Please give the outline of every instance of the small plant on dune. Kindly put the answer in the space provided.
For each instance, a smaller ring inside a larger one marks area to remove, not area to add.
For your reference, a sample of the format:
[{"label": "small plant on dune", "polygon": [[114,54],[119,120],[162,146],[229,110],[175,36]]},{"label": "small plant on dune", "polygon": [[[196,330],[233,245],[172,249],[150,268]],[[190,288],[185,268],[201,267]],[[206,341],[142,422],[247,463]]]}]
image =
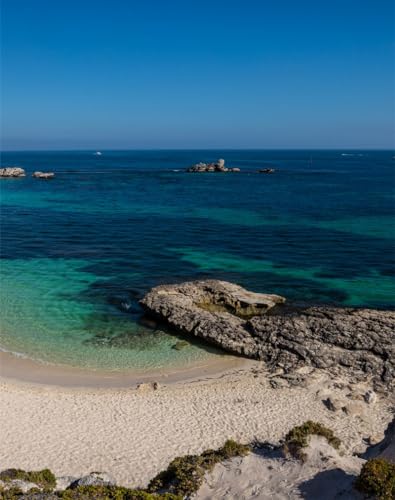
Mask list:
[{"label": "small plant on dune", "polygon": [[18,488],[14,487],[7,489],[0,487],[0,499],[3,500],[18,500],[23,494],[22,490]]},{"label": "small plant on dune", "polygon": [[223,447],[216,450],[207,450],[200,455],[189,455],[182,457],[177,457],[171,462],[166,470],[159,473],[156,477],[152,479],[148,487],[149,491],[153,492],[168,491],[181,497],[188,496],[197,491],[200,487],[203,481],[204,475],[212,470],[216,464],[236,456],[244,456],[248,454],[250,450],[249,446],[240,444],[232,440],[227,440]]},{"label": "small plant on dune", "polygon": [[306,460],[306,454],[301,450],[308,446],[309,438],[311,435],[315,435],[325,437],[330,445],[337,449],[340,447],[341,442],[334,434],[332,430],[327,428],[319,423],[311,421],[307,421],[300,426],[297,426],[290,430],[285,437],[284,446],[284,452],[297,458],[302,460]]},{"label": "small plant on dune", "polygon": [[381,458],[376,458],[367,461],[363,466],[359,475],[355,482],[355,487],[361,492],[378,500],[395,500],[395,464],[391,463],[385,459]]},{"label": "small plant on dune", "polygon": [[233,440],[227,440],[223,446],[223,447],[219,448],[216,452],[220,460],[221,461],[229,459],[238,456],[246,456],[250,451],[250,446],[241,444]]},{"label": "small plant on dune", "polygon": [[0,472],[0,480],[7,482],[18,479],[19,480],[30,482],[37,484],[41,488],[48,490],[53,489],[56,485],[56,479],[53,473],[49,469],[45,469],[38,471],[25,471],[21,469],[16,469],[12,468]]}]

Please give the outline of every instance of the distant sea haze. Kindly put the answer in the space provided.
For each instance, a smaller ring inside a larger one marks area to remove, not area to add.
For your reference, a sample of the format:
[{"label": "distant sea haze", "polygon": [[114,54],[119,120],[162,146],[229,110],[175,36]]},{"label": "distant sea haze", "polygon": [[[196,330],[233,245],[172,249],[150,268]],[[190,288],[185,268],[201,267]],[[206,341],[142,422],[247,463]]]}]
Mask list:
[{"label": "distant sea haze", "polygon": [[[101,155],[93,151],[71,152],[3,152],[2,166],[22,166],[29,175],[20,179],[1,179],[1,329],[0,348],[48,363],[116,371],[134,368],[143,372],[167,366],[186,366],[219,354],[197,343],[181,350],[173,349],[179,338],[163,328],[153,330],[141,323],[138,301],[149,288],[158,284],[209,277],[233,281],[253,290],[284,295],[291,301],[385,308],[395,307],[394,258],[394,153],[390,151],[236,151],[101,151]],[[241,173],[186,173],[185,169],[195,163],[215,161],[224,157],[227,166],[240,168]],[[30,175],[35,170],[56,172],[55,180],[32,179]],[[257,171],[271,167],[276,171],[268,176]]]}]

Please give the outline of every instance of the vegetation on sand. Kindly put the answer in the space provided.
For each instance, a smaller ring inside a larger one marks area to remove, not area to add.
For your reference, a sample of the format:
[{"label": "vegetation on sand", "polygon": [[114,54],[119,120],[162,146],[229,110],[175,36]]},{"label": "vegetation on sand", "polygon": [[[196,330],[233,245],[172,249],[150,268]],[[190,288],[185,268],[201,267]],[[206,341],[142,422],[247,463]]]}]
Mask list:
[{"label": "vegetation on sand", "polygon": [[[0,489],[0,500],[19,500],[21,497],[35,499],[36,498],[50,500],[182,500],[181,497],[171,494],[155,494],[149,493],[143,490],[138,490],[115,486],[97,485],[95,486],[81,486],[73,489],[69,488],[63,491],[51,492],[43,492],[36,488],[29,490],[27,496],[18,488],[12,488],[8,490]],[[39,497],[35,497],[35,494],[39,494]]]},{"label": "vegetation on sand", "polygon": [[355,483],[356,488],[363,493],[378,500],[395,500],[395,464],[391,463],[385,459],[381,458],[376,458],[367,461],[363,466],[359,475]]},{"label": "vegetation on sand", "polygon": [[[0,478],[7,483],[15,479],[19,479],[37,484],[42,490],[35,488],[29,491],[29,495],[34,499],[34,493],[40,493],[40,499],[54,500],[58,499],[67,500],[181,500],[186,496],[196,492],[202,484],[205,473],[211,471],[214,467],[218,463],[236,456],[245,456],[250,450],[249,446],[240,444],[232,440],[227,440],[222,448],[215,450],[208,450],[199,455],[193,455],[175,458],[169,465],[167,469],[159,474],[151,481],[147,490],[137,489],[132,489],[116,486],[105,485],[70,487],[62,491],[52,491],[56,485],[56,478],[48,469],[37,472],[27,472],[17,469],[10,469],[0,473]],[[0,500],[17,500],[24,495],[21,489],[13,487],[9,489],[0,488]]]},{"label": "vegetation on sand", "polygon": [[28,472],[20,469],[10,468],[12,469],[7,469],[0,472],[0,480],[5,482],[9,482],[16,479],[37,484],[41,488],[46,489],[53,489],[56,485],[56,479],[53,473],[49,469],[45,469],[38,471],[30,471]]},{"label": "vegetation on sand", "polygon": [[334,434],[332,430],[327,428],[321,424],[310,420],[299,426],[297,426],[290,430],[285,437],[284,446],[285,453],[305,461],[306,455],[302,450],[308,446],[309,438],[312,435],[322,436],[327,439],[328,443],[336,449],[340,447],[341,442]]},{"label": "vegetation on sand", "polygon": [[168,468],[157,475],[150,483],[148,487],[148,491],[153,492],[168,491],[181,497],[188,496],[197,491],[200,487],[203,481],[204,475],[212,470],[216,464],[225,460],[238,456],[244,456],[248,454],[250,450],[249,446],[240,444],[232,440],[227,440],[223,447],[216,450],[208,450],[199,455],[190,455],[176,458],[169,464]]}]

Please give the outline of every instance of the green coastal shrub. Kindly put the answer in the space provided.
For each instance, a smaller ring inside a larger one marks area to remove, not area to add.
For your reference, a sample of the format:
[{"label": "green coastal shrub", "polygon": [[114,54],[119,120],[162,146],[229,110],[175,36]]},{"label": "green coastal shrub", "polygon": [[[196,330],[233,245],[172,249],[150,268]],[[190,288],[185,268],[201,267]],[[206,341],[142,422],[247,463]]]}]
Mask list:
[{"label": "green coastal shrub", "polygon": [[181,497],[171,494],[155,494],[149,493],[143,490],[138,490],[115,486],[83,486],[73,489],[67,489],[63,491],[53,492],[43,492],[35,488],[29,491],[28,494],[24,494],[19,488],[11,488],[8,490],[0,489],[0,500],[19,500],[26,495],[34,500],[34,494],[40,494],[40,500],[47,498],[50,500],[137,500],[182,500]]},{"label": "green coastal shrub", "polygon": [[49,490],[53,489],[56,485],[56,479],[53,473],[49,469],[45,469],[38,471],[30,471],[28,472],[21,469],[16,469],[12,468],[0,472],[0,480],[7,482],[11,481],[16,479],[34,483],[38,485],[39,487],[44,489]]},{"label": "green coastal shrub", "polygon": [[315,435],[325,437],[330,445],[337,449],[340,447],[341,442],[334,434],[332,430],[327,428],[319,423],[311,421],[307,421],[300,426],[297,426],[290,430],[285,437],[284,447],[284,452],[297,458],[305,461],[306,455],[302,450],[308,446],[309,438],[311,435]]},{"label": "green coastal shrub", "polygon": [[367,461],[363,466],[360,474],[356,480],[355,485],[357,489],[363,493],[372,497],[378,500],[395,500],[395,464],[391,463],[385,459],[381,458],[375,458]]},{"label": "green coastal shrub", "polygon": [[[131,489],[123,487],[105,485],[95,486],[82,486],[75,488],[69,488],[63,491],[50,492],[56,485],[56,477],[47,469],[35,472],[28,472],[17,469],[9,469],[0,473],[0,478],[7,482],[17,479],[33,482],[41,487],[43,491],[35,489],[29,491],[29,494],[36,493],[41,493],[40,498],[71,500],[182,500],[185,496],[196,492],[202,484],[205,473],[211,471],[216,464],[233,457],[247,455],[250,450],[249,446],[240,444],[232,440],[227,440],[222,448],[215,450],[206,450],[200,455],[192,455],[176,458],[171,462],[166,470],[158,474],[150,483],[147,490],[137,489]],[[17,500],[24,495],[19,488],[11,488],[7,490],[0,488],[0,500]]]},{"label": "green coastal shrub", "polygon": [[203,481],[204,475],[212,470],[216,464],[236,456],[244,456],[248,454],[250,450],[249,446],[240,444],[232,440],[227,440],[223,447],[216,450],[207,450],[200,455],[189,455],[175,458],[169,465],[167,469],[159,473],[149,484],[148,491],[153,492],[168,491],[182,498],[195,492],[199,489]]},{"label": "green coastal shrub", "polygon": [[3,500],[16,500],[20,498],[23,494],[22,490],[18,488],[13,487],[7,490],[1,487],[0,488],[0,499]]},{"label": "green coastal shrub", "polygon": [[160,494],[158,495],[147,492],[143,490],[138,490],[115,486],[81,486],[74,489],[67,489],[62,492],[58,492],[59,497],[64,500],[182,500],[181,497],[170,494]]}]

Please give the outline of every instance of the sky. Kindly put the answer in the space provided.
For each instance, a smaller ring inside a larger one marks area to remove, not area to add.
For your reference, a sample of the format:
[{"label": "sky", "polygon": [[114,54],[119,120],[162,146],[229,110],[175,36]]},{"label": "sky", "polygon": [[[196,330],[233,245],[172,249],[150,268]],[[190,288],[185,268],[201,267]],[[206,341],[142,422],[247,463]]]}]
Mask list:
[{"label": "sky", "polygon": [[1,0],[1,150],[66,149],[279,148],[395,148],[395,1],[389,0],[93,0]]}]

